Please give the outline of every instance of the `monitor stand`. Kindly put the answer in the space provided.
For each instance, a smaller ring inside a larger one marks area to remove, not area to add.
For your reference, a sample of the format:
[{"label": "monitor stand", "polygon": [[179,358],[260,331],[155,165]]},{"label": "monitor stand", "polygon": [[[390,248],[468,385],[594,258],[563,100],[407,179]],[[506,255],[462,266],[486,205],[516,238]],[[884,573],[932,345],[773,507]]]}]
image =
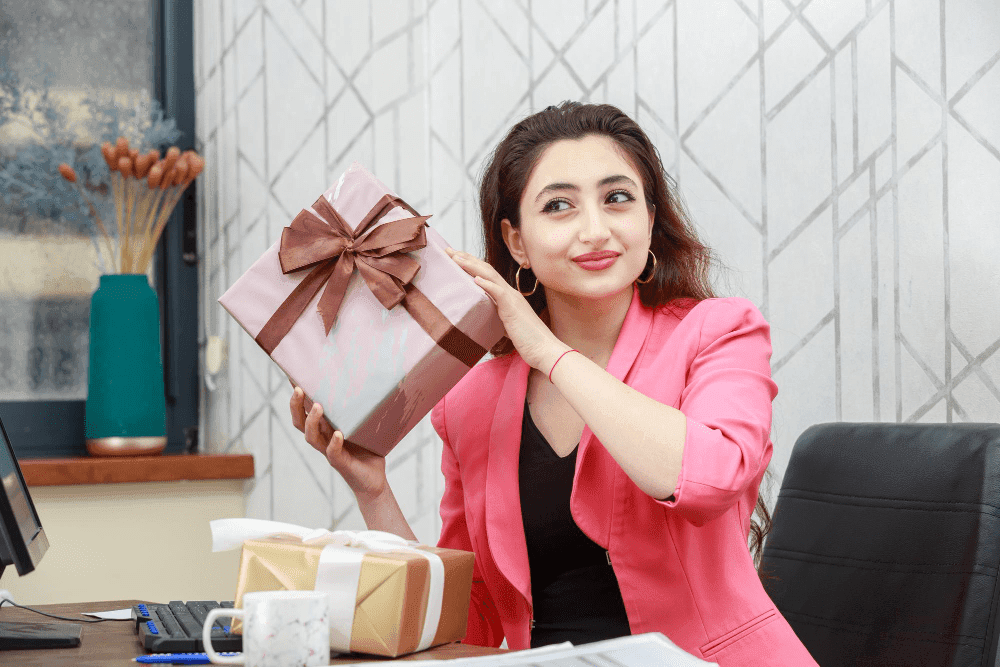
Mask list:
[{"label": "monitor stand", "polygon": [[[0,651],[7,650],[61,648],[77,647],[81,644],[82,625],[77,623],[8,622],[0,621]],[[0,577],[6,566],[0,559]],[[0,610],[4,609],[4,605],[0,605]]]}]

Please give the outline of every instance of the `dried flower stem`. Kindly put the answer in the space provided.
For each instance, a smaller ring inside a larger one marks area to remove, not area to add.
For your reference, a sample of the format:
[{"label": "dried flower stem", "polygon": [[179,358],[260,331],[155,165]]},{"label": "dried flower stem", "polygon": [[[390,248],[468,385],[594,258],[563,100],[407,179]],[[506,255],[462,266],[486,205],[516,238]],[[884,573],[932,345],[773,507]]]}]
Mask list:
[{"label": "dried flower stem", "polygon": [[[159,191],[155,191],[145,188],[140,196],[138,205],[136,218],[138,231],[136,235],[137,240],[136,255],[139,259],[138,266],[142,267],[142,257],[145,251],[145,243],[148,238],[149,230],[151,226],[150,219],[154,211],[153,206],[157,195]],[[137,186],[143,188],[141,184]]]},{"label": "dried flower stem", "polygon": [[134,180],[129,183],[132,192],[133,204],[133,215],[130,230],[131,234],[129,240],[130,272],[138,274],[136,258],[140,255],[143,238],[139,231],[143,218],[141,217],[140,208],[142,197],[140,189],[144,187],[140,182]]},{"label": "dried flower stem", "polygon": [[115,202],[118,236],[118,254],[117,263],[119,271],[123,271],[123,267],[121,264],[121,250],[123,235],[123,202],[124,178],[117,172],[112,172],[112,183],[113,197]]},{"label": "dried flower stem", "polygon": [[174,186],[164,192],[162,199],[162,205],[157,213],[158,217],[152,234],[147,237],[147,242],[140,260],[144,265],[148,265],[152,258],[152,254],[156,244],[166,225],[172,212],[188,184],[189,183],[185,182],[178,186]]},{"label": "dried flower stem", "polygon": [[150,190],[148,194],[149,202],[149,207],[144,216],[142,237],[144,241],[139,257],[139,263],[143,266],[147,266],[151,260],[154,246],[159,237],[151,237],[151,231],[155,225],[158,215],[158,210],[167,191],[157,188],[154,190]]},{"label": "dried flower stem", "polygon": [[115,257],[111,238],[104,225],[102,220],[95,207],[78,182],[73,181],[73,183],[84,200],[87,204],[93,217],[104,240],[106,248],[108,252],[110,265],[114,267]]},{"label": "dried flower stem", "polygon": [[135,180],[130,178],[126,182],[125,205],[126,214],[125,221],[125,235],[123,247],[123,254],[122,273],[133,273],[133,248],[135,215],[134,208]]}]

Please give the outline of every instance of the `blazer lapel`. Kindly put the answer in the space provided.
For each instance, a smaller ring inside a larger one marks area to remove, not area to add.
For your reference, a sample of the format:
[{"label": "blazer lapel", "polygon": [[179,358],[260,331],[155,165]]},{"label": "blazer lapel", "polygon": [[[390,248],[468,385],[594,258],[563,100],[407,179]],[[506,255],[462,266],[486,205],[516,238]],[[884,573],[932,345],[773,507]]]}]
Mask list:
[{"label": "blazer lapel", "polygon": [[619,380],[624,381],[627,374],[634,364],[643,345],[647,339],[652,321],[652,310],[642,305],[639,295],[638,290],[634,290],[631,302],[608,364],[606,370]]},{"label": "blazer lapel", "polygon": [[[607,501],[614,491],[615,474],[620,468],[592,433],[589,427],[585,426],[578,449],[573,489],[571,495],[571,512],[580,529],[597,543],[607,548],[610,536],[612,503]],[[633,290],[632,299],[606,370],[617,379],[624,382],[649,334],[652,322],[652,310],[642,305],[637,290]]]},{"label": "blazer lapel", "polygon": [[530,602],[530,582],[529,565],[520,502],[518,468],[523,410],[530,367],[516,355],[509,367],[494,416],[490,436],[485,499],[486,532],[490,551],[499,569],[515,588]]}]

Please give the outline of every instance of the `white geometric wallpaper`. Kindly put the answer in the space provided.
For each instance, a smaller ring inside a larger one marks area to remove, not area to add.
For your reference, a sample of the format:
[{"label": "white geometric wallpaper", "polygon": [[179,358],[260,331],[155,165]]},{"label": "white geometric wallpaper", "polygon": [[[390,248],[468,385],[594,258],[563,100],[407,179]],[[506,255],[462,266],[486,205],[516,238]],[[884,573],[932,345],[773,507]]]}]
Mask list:
[{"label": "white geometric wallpaper", "polygon": [[[827,421],[1000,421],[1000,28],[1000,4],[994,0],[577,0],[364,0],[206,0],[196,3],[198,142],[208,161],[201,202],[204,340],[217,335],[228,344],[228,360],[203,386],[203,432],[210,451],[243,450],[254,453],[258,475],[247,497],[249,515],[319,526],[363,527],[349,489],[290,424],[288,383],[247,334],[217,305],[216,299],[278,236],[282,228],[356,159],[423,213],[451,244],[477,253],[481,248],[475,184],[485,158],[510,125],[531,112],[565,99],[613,103],[637,119],[654,140],[698,227],[727,269],[717,271],[716,291],[752,299],[772,324],[772,370],[780,391],[774,407],[773,499],[794,440],[809,424]],[[439,527],[440,443],[426,421],[389,456],[390,482],[420,540],[434,543]]]}]

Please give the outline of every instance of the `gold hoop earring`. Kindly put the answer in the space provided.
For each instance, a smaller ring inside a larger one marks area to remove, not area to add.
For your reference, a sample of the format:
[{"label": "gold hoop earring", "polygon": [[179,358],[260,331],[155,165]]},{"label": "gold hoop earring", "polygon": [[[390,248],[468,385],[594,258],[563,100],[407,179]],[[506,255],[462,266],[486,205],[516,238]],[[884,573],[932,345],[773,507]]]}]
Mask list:
[{"label": "gold hoop earring", "polygon": [[538,284],[538,280],[536,275],[535,279],[535,284],[532,290],[526,293],[522,291],[520,284],[520,272],[522,268],[531,268],[529,267],[523,267],[519,265],[515,275],[515,279],[516,287],[517,291],[526,297],[532,295],[537,290]]},{"label": "gold hoop earring", "polygon": [[[655,273],[656,267],[657,262],[655,254],[653,254],[651,249],[648,249],[648,252],[653,261],[652,267],[649,274],[648,278],[644,280],[639,279],[639,277],[636,278],[636,282],[640,284],[645,284],[651,281]],[[645,266],[643,271],[645,273]],[[640,277],[642,274],[640,272]]]}]

